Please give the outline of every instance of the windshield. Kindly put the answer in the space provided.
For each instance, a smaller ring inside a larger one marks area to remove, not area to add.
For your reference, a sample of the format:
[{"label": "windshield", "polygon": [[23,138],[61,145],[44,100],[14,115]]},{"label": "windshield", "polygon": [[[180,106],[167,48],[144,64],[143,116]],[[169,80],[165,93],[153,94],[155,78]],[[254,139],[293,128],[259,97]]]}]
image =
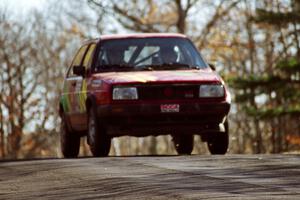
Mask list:
[{"label": "windshield", "polygon": [[206,68],[207,66],[194,46],[188,39],[182,38],[128,38],[124,39],[114,39],[102,41],[101,42],[100,50],[98,52],[97,61],[93,70],[94,72],[109,71],[128,71],[151,70],[167,70],[190,69],[195,69]]}]

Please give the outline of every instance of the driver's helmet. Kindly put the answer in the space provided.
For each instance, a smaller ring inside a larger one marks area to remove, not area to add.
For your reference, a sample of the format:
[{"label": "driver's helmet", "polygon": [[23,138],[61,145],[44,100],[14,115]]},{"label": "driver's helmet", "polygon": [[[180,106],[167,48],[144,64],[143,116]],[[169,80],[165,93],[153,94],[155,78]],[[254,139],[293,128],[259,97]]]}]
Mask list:
[{"label": "driver's helmet", "polygon": [[175,63],[177,60],[177,54],[174,50],[174,47],[172,46],[164,46],[160,48],[160,55],[163,62],[164,63],[168,64],[173,63]]}]

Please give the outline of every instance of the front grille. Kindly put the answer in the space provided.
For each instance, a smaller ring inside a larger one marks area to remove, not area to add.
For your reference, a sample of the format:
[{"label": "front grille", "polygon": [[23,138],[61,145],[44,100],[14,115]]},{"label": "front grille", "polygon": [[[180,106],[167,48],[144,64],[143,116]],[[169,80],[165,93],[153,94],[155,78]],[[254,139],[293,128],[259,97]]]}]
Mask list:
[{"label": "front grille", "polygon": [[155,100],[166,99],[170,100],[189,99],[197,99],[199,95],[199,85],[148,85],[144,86],[137,86],[138,90],[139,99],[144,100]]}]

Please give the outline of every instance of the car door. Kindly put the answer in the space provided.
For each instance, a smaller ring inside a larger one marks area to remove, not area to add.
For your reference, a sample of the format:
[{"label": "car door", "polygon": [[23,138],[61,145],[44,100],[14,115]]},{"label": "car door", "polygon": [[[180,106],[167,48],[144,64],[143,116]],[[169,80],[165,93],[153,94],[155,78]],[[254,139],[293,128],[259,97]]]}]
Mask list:
[{"label": "car door", "polygon": [[[86,122],[87,120],[86,111],[86,107],[87,89],[87,82],[86,78],[88,78],[86,76],[81,79],[77,79],[76,86],[75,90],[76,96],[77,107],[75,108],[75,112],[80,115],[81,115],[83,121]],[[89,46],[87,51],[83,59],[83,61],[81,65],[85,67],[87,72],[88,70],[91,66],[93,55],[96,45],[95,43],[91,43]]]},{"label": "car door", "polygon": [[75,74],[74,75],[73,70],[74,66],[78,66],[83,64],[83,59],[87,51],[89,45],[83,45],[78,51],[72,62],[72,63],[67,73],[67,75],[64,83],[62,99],[63,103],[64,111],[69,120],[71,126],[73,130],[80,131],[83,129],[85,122],[82,122],[82,117],[78,111],[79,109],[80,111],[80,106],[78,100],[78,91],[81,90],[83,79],[83,77]]}]

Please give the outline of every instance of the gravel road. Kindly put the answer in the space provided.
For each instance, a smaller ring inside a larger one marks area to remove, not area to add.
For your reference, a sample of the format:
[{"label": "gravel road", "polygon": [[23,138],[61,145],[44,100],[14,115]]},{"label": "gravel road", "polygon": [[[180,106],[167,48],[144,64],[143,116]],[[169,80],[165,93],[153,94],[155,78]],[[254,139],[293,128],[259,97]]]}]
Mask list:
[{"label": "gravel road", "polygon": [[0,199],[117,199],[231,199],[300,199],[300,155],[237,155],[215,156],[195,156],[154,156],[91,158],[68,159],[44,159],[23,161],[0,161]]}]

